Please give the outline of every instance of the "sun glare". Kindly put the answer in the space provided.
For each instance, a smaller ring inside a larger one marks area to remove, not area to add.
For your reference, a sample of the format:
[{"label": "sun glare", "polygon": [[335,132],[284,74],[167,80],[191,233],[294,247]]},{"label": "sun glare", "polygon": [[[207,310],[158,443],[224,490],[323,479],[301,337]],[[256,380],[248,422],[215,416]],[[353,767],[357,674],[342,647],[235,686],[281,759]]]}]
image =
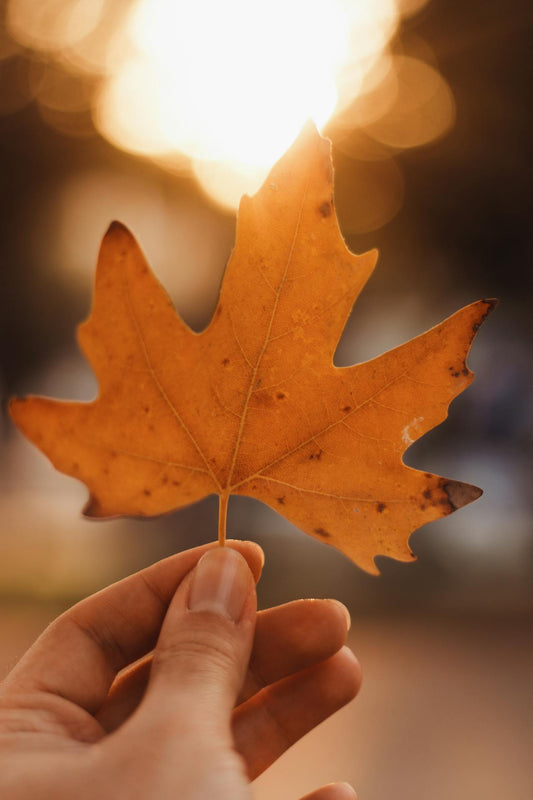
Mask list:
[{"label": "sun glare", "polygon": [[[363,140],[376,143],[365,149],[369,160],[391,158],[396,150],[419,146],[438,137],[449,128],[454,118],[453,96],[437,69],[391,45],[402,17],[416,13],[428,0],[276,0],[44,0],[40,0],[36,12],[32,0],[8,0],[6,23],[12,39],[45,55],[32,70],[36,77],[27,96],[35,97],[43,118],[63,132],[85,134],[89,110],[97,130],[118,148],[151,159],[167,169],[191,174],[217,203],[233,209],[244,192],[252,194],[310,117],[320,129],[327,125],[348,156],[365,161],[358,149]],[[76,82],[82,75],[88,90],[76,91]],[[352,131],[361,131],[364,137],[352,138]]]},{"label": "sun glare", "polygon": [[[338,99],[335,80],[348,51],[347,20],[340,6],[333,2],[325,15],[318,0],[271,0],[267,3],[233,0],[224,3],[202,0],[192,3],[176,3],[171,0],[140,0],[127,26],[136,50],[102,89],[97,123],[105,134],[120,140],[124,147],[154,153],[179,151],[201,161],[234,164],[239,172],[268,168],[285,151],[309,116],[321,127],[333,113]],[[138,111],[144,109],[144,125]]]},{"label": "sun glare", "polygon": [[128,34],[134,46],[132,54],[102,87],[95,119],[101,132],[124,148],[164,159],[177,151],[190,157],[197,180],[222,204],[234,207],[243,191],[255,191],[272,164],[281,156],[309,117],[321,128],[339,107],[347,105],[357,93],[366,72],[373,66],[396,28],[398,17],[394,0],[329,1],[327,10],[321,0],[228,0],[224,3],[204,0],[184,4],[173,0],[139,0],[128,22]]}]

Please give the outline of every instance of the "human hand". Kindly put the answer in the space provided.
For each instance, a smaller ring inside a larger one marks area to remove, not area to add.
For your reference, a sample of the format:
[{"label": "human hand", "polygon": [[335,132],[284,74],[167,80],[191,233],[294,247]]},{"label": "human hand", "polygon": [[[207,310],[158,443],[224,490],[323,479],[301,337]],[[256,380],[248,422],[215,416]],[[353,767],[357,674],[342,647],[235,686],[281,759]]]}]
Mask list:
[{"label": "human hand", "polygon": [[[203,546],[172,556],[119,582],[75,605],[53,622],[0,685],[0,796],[5,800],[177,800],[250,800],[250,782],[307,732],[354,697],[360,685],[360,671],[356,659],[344,645],[347,629],[347,612],[339,602],[324,600],[301,600],[257,613],[255,587],[263,562],[261,549],[250,542],[230,541],[227,547]],[[346,784],[333,784],[310,793],[304,800],[354,800],[355,792]]]}]

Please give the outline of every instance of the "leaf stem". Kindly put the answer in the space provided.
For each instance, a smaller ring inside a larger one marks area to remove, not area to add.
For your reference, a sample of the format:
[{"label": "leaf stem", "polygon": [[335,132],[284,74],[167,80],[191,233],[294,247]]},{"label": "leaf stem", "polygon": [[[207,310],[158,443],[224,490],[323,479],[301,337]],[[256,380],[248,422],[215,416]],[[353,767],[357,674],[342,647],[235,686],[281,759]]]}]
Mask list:
[{"label": "leaf stem", "polygon": [[219,495],[219,509],[218,532],[218,542],[220,546],[224,546],[226,541],[226,525],[229,494],[227,493]]}]

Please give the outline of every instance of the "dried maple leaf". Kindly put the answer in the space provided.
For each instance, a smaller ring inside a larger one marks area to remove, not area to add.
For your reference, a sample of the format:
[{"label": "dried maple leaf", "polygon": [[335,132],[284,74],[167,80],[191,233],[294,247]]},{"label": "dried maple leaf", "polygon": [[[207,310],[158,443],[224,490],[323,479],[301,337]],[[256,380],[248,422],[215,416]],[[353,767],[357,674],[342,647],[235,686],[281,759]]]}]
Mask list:
[{"label": "dried maple leaf", "polygon": [[409,468],[402,461],[402,454],[413,441],[445,419],[450,401],[470,384],[473,376],[464,363],[471,340],[495,302],[482,300],[463,309],[428,332],[371,361],[342,369],[333,365],[334,353],[350,309],[375,265],[376,251],[354,256],[344,245],[333,207],[330,144],[309,124],[254,197],[243,197],[239,210],[236,244],[225,275],[217,307],[209,327],[197,335],[180,319],[129,231],[119,223],[111,224],[99,252],[93,310],[79,330],[79,341],[99,380],[100,394],[92,403],[62,402],[34,396],[11,401],[11,415],[21,430],[48,456],[56,468],[83,481],[90,490],[87,516],[152,515],[168,512],[214,493],[220,496],[220,538],[223,543],[229,494],[251,495],[272,507],[307,533],[340,549],[368,572],[377,572],[373,558],[380,553],[406,562],[414,558],[406,542],[413,530],[470,502],[482,493],[475,487]]}]

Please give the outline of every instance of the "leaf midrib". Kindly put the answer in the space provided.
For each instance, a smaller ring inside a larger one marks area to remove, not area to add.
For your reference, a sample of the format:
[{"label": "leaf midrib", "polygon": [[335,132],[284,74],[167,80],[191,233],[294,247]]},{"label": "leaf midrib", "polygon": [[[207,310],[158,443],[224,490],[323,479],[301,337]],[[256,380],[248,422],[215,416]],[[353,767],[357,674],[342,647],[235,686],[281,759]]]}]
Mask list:
[{"label": "leaf midrib", "polygon": [[251,375],[240,418],[240,422],[225,489],[225,494],[231,494],[234,487],[231,482],[233,477],[248,413],[250,402],[256,383],[257,377],[264,355],[271,341],[271,334],[274,322],[278,309],[280,299],[292,261],[296,244],[300,230],[303,211],[308,193],[310,177],[308,173],[301,201],[289,252],[282,277],[275,291],[275,297],[269,321],[262,346],[259,352]]}]

